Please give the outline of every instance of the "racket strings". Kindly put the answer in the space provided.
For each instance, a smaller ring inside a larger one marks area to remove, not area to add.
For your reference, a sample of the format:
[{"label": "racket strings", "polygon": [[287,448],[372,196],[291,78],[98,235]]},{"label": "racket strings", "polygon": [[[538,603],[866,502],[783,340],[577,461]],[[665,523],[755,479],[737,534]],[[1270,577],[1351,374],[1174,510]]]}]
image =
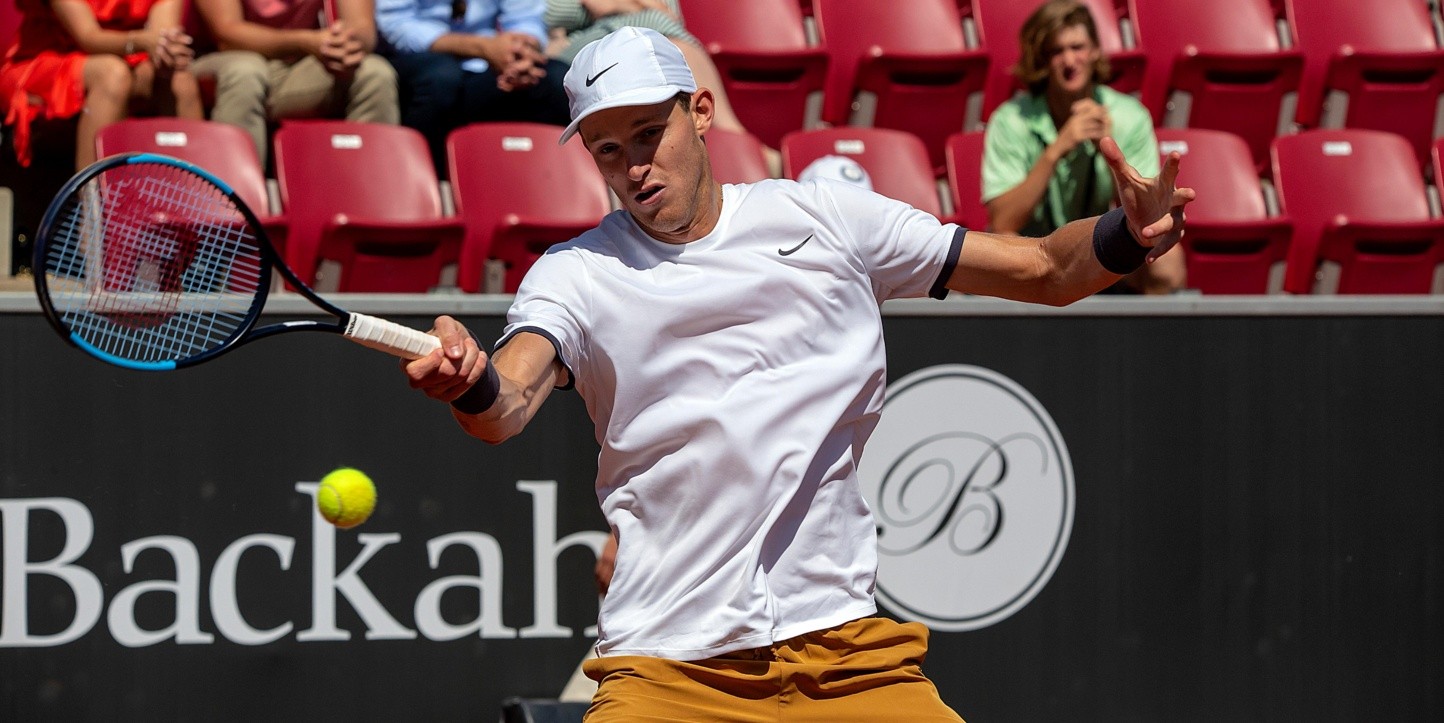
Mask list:
[{"label": "racket strings", "polygon": [[137,362],[179,361],[224,346],[244,328],[262,299],[268,267],[256,235],[229,196],[211,182],[183,168],[157,163],[135,163],[111,167],[81,186],[59,210],[55,235],[46,255],[46,275],[53,307],[72,334],[107,354]]}]

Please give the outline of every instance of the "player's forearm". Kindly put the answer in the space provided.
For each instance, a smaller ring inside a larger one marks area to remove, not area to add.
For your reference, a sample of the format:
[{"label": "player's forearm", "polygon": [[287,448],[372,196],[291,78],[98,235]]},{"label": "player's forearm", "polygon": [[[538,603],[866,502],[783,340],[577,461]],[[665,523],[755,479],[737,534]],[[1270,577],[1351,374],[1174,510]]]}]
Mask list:
[{"label": "player's forearm", "polygon": [[1116,282],[1121,276],[1106,269],[1099,259],[1094,241],[1098,218],[1089,218],[1068,223],[1044,239],[1042,248],[1051,261],[1046,267],[1049,271],[1040,283],[1045,293],[1041,303],[1058,306],[1063,306],[1092,295]]},{"label": "player's forearm", "polygon": [[469,414],[453,407],[453,415],[465,431],[472,436],[492,444],[498,444],[520,433],[534,416],[551,389],[552,384],[526,386],[499,374],[499,388],[496,399],[490,408],[480,414]]},{"label": "player's forearm", "polygon": [[1066,305],[1097,292],[1116,281],[1121,275],[1109,271],[1095,253],[1094,234],[1098,219],[1085,219],[1068,224],[1046,237],[1040,238],[994,233],[968,232],[947,287],[960,292],[1056,306]]},{"label": "player's forearm", "polygon": [[500,348],[488,361],[490,367],[464,396],[453,403],[453,412],[459,424],[471,435],[491,443],[499,443],[521,432],[533,417],[554,387],[565,382],[567,373],[557,358],[556,350],[546,338],[522,331]]}]

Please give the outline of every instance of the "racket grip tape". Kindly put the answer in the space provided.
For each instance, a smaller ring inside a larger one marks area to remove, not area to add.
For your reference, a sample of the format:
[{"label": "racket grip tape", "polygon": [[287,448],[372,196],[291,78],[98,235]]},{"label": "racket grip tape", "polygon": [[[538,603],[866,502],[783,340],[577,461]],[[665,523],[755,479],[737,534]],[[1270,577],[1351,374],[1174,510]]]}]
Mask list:
[{"label": "racket grip tape", "polygon": [[350,313],[342,335],[364,346],[388,353],[403,359],[415,359],[425,356],[440,347],[440,339],[421,331],[376,317],[357,313]]}]

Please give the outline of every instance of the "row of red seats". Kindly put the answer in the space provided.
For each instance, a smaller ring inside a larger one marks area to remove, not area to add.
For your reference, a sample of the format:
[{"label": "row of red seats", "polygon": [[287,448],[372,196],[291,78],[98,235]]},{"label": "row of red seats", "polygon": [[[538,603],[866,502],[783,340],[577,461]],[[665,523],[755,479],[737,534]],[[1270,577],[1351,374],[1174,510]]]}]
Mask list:
[{"label": "row of red seats", "polygon": [[[1407,138],[1423,166],[1435,131],[1439,99],[1444,90],[1444,56],[1436,12],[1423,0],[1220,0],[1208,3],[1167,0],[1084,0],[1095,16],[1102,46],[1117,72],[1113,86],[1138,95],[1160,126],[1214,128],[1243,137],[1260,172],[1269,173],[1269,146],[1274,137],[1301,127],[1356,127],[1390,131]],[[1039,3],[1008,0],[768,0],[680,0],[689,28],[708,46],[744,126],[774,147],[786,132],[819,123],[869,125],[907,130],[923,139],[936,169],[942,169],[944,140],[958,130],[975,128],[1018,88],[1009,71],[1018,58],[1018,28]]]},{"label": "row of red seats", "polygon": [[[1167,0],[1084,0],[1096,18],[1102,45],[1117,73],[1113,86],[1139,95],[1159,126],[1223,129],[1243,137],[1260,172],[1269,173],[1268,147],[1274,137],[1301,127],[1359,127],[1397,132],[1411,142],[1422,167],[1440,122],[1438,107],[1444,88],[1444,56],[1436,12],[1423,0],[1219,0],[1211,3]],[[905,129],[923,139],[936,171],[942,171],[945,138],[961,129],[975,129],[1018,88],[1008,69],[1018,60],[1017,30],[1039,2],[1008,0],[680,0],[689,28],[708,46],[744,126],[773,148],[787,132],[824,123]],[[17,20],[11,2],[0,0],[5,23]],[[8,39],[11,28],[0,27],[0,37]]]},{"label": "row of red seats", "polygon": [[[1188,208],[1189,231],[1184,239],[1189,287],[1207,294],[1326,293],[1359,294],[1444,294],[1444,219],[1408,142],[1398,134],[1364,129],[1313,130],[1274,138],[1270,145],[1271,181],[1259,177],[1244,139],[1221,130],[1158,128],[1161,155],[1177,152],[1184,156],[1178,184],[1195,188],[1199,199]],[[980,200],[983,132],[957,133],[946,139],[943,203],[922,141],[905,132],[886,129],[839,128],[791,133],[783,139],[784,173],[791,177],[820,155],[841,154],[855,158],[868,171],[876,191],[971,228],[987,228],[987,213]],[[1444,179],[1444,138],[1432,144],[1434,177]]]},{"label": "row of red seats", "polygon": [[[514,291],[526,269],[545,248],[594,227],[611,208],[611,199],[589,156],[579,144],[557,145],[558,127],[538,124],[476,124],[454,132],[447,143],[450,197],[444,199],[426,141],[417,131],[403,126],[336,121],[284,122],[272,136],[278,204],[273,206],[266,176],[251,138],[237,127],[225,123],[165,118],[132,118],[104,127],[96,138],[100,157],[127,152],[156,152],[180,158],[207,169],[231,186],[262,222],[287,263],[305,283],[324,289],[345,292],[426,292],[443,283],[448,266],[456,269],[455,285],[468,292],[482,292],[489,258],[505,263],[504,291]],[[447,214],[447,201],[454,205],[455,215]]]},{"label": "row of red seats", "polygon": [[[247,135],[226,124],[158,118],[126,120],[101,130],[98,152],[153,151],[184,158],[216,172],[254,209],[281,244],[288,264],[309,284],[328,263],[337,267],[324,286],[338,291],[423,292],[439,284],[445,266],[457,265],[456,285],[466,291],[514,291],[528,267],[546,248],[593,227],[614,205],[589,156],[579,144],[556,145],[557,127],[534,124],[474,124],[452,134],[447,149],[454,217],[449,216],[426,144],[416,132],[404,127],[329,121],[283,123],[274,140],[280,208],[271,206],[265,177]],[[1318,130],[1277,137],[1271,145],[1272,182],[1261,180],[1241,137],[1207,129],[1159,129],[1160,151],[1186,156],[1179,183],[1199,190],[1199,200],[1189,208],[1190,230],[1184,241],[1191,287],[1206,293],[1439,293],[1444,255],[1444,223],[1406,140],[1392,133],[1358,129]],[[945,140],[946,176],[936,177],[921,139],[893,129],[843,127],[791,132],[781,142],[784,176],[794,177],[820,156],[845,154],[866,168],[876,191],[971,228],[987,228],[986,212],[980,201],[982,132],[956,133]],[[760,142],[752,136],[713,130],[706,138],[719,182],[755,182],[769,175]],[[1432,147],[1437,177],[1444,177],[1443,138]],[[498,263],[502,277],[487,283],[488,261]]]}]

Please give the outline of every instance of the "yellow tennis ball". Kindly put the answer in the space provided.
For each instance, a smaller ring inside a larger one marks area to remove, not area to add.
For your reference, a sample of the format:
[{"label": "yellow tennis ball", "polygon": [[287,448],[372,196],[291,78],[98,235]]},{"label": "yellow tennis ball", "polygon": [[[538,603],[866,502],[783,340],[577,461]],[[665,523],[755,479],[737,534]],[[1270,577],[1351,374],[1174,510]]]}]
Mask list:
[{"label": "yellow tennis ball", "polygon": [[361,471],[350,467],[336,469],[325,476],[320,482],[316,497],[317,506],[323,518],[339,528],[346,529],[354,527],[366,521],[375,509],[376,491],[372,480]]}]

